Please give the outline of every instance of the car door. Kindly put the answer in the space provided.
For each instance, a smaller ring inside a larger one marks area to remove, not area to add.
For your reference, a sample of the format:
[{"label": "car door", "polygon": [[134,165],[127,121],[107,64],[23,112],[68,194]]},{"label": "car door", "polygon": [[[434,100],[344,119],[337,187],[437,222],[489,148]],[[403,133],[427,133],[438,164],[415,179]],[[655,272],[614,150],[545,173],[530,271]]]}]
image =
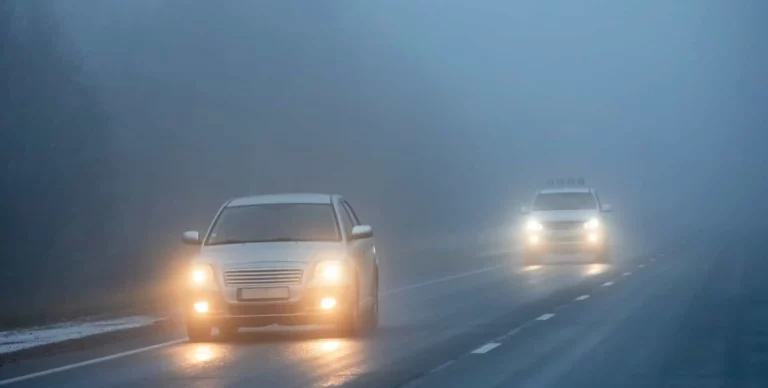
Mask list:
[{"label": "car door", "polygon": [[[361,296],[366,297],[371,296],[374,269],[375,267],[374,240],[372,236],[364,239],[353,240],[349,240],[349,248],[359,270],[360,278],[360,284]],[[341,203],[344,215],[344,217],[350,221],[353,227],[361,224],[356,214],[348,202],[342,200]],[[348,235],[348,240],[351,235],[351,227]]]}]

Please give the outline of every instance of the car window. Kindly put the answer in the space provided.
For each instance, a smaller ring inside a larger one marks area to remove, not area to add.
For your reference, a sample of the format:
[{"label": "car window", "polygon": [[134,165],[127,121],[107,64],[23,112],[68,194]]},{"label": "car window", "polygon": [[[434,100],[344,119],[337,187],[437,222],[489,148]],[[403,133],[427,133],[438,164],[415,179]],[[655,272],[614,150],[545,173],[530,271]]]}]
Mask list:
[{"label": "car window", "polygon": [[565,192],[561,193],[543,193],[538,195],[533,205],[533,210],[538,211],[578,210],[596,209],[595,197],[589,192]]},{"label": "car window", "polygon": [[356,226],[361,224],[359,219],[351,206],[348,202],[344,201],[342,203],[345,208],[349,213],[349,214],[352,218]]},{"label": "car window", "polygon": [[267,204],[263,205],[239,206],[225,208],[216,220],[206,243],[208,245],[217,245],[261,242],[284,241],[339,241],[340,237],[333,213],[333,207],[329,204]]},{"label": "car window", "polygon": [[343,227],[347,236],[351,236],[352,230],[355,224],[352,218],[346,208],[342,203],[341,211]]}]

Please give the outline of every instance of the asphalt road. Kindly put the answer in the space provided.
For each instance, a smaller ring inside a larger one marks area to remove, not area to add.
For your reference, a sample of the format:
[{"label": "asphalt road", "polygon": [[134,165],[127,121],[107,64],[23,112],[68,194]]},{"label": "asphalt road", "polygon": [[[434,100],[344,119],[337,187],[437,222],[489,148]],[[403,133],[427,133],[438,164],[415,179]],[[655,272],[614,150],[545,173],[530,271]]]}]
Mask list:
[{"label": "asphalt road", "polygon": [[[617,252],[617,263],[612,266],[561,262],[533,267],[522,267],[515,253],[466,251],[428,252],[392,267],[382,281],[381,328],[374,337],[358,339],[336,338],[331,330],[320,328],[264,329],[241,333],[236,343],[188,344],[179,333],[162,334],[0,367],[0,382],[34,373],[43,373],[7,385],[17,387],[252,387],[371,386],[402,387],[768,387],[768,285],[764,285],[768,256],[764,242],[742,237],[727,239],[703,239],[651,256],[629,257]],[[71,369],[50,373],[50,369],[74,365]],[[92,364],[77,364],[97,358]]]}]

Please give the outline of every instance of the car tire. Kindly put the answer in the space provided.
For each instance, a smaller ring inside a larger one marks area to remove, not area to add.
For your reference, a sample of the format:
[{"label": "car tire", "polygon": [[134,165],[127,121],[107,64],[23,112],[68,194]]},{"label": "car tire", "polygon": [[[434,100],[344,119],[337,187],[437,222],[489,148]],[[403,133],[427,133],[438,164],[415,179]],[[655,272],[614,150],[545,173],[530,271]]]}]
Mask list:
[{"label": "car tire", "polygon": [[212,325],[192,319],[188,319],[186,323],[187,334],[190,342],[207,342],[211,341],[212,337],[211,330],[212,332]]},{"label": "car tire", "polygon": [[358,284],[356,280],[352,293],[345,311],[343,311],[337,324],[337,328],[343,336],[348,337],[356,336],[360,331],[363,325],[361,321],[359,300]]},{"label": "car tire", "polygon": [[372,333],[378,329],[379,321],[379,279],[378,270],[377,268],[374,277],[374,282],[372,286],[372,299],[373,299],[368,316],[366,328],[367,331]]},{"label": "car tire", "polygon": [[233,341],[237,339],[238,332],[239,328],[233,325],[223,325],[218,327],[218,333],[217,340],[222,341]]},{"label": "car tire", "polygon": [[540,265],[542,261],[541,258],[541,254],[537,253],[527,252],[525,254],[524,252],[523,263],[525,266]]},{"label": "car tire", "polygon": [[595,263],[602,264],[610,264],[611,262],[610,254],[606,251],[600,251],[602,252],[598,252],[595,256]]}]

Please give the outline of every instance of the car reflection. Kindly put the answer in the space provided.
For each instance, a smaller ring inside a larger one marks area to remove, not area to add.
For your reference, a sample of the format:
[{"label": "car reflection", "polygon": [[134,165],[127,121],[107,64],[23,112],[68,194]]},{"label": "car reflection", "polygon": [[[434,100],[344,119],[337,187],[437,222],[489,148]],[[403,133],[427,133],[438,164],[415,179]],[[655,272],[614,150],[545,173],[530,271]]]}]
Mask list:
[{"label": "car reflection", "polygon": [[320,345],[319,346],[322,351],[327,352],[332,352],[339,349],[341,345],[340,341],[336,340],[327,340],[325,341],[321,341]]},{"label": "car reflection", "polygon": [[601,274],[607,271],[609,265],[605,264],[590,264],[585,267],[583,273],[584,276],[593,276]]},{"label": "car reflection", "polygon": [[190,358],[197,363],[206,363],[211,361],[214,357],[214,352],[211,345],[197,345],[192,347],[191,357]]}]

